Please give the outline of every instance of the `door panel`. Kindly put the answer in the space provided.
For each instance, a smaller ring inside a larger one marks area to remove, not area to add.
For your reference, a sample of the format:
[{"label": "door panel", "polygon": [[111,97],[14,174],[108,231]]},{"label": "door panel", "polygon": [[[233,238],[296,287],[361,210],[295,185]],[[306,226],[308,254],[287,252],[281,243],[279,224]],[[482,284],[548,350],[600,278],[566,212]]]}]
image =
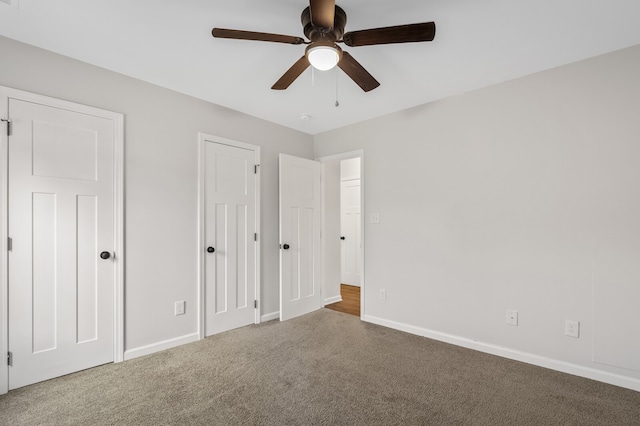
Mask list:
[{"label": "door panel", "polygon": [[97,176],[97,148],[95,130],[76,127],[60,124],[34,120],[32,124],[33,138],[33,176],[42,176],[96,181]]},{"label": "door panel", "polygon": [[97,335],[98,299],[99,290],[97,276],[99,257],[95,254],[100,252],[96,235],[97,225],[96,221],[98,210],[98,200],[96,196],[78,195],[77,200],[77,234],[78,248],[77,252],[78,262],[77,278],[78,282],[77,306],[78,342],[86,342],[97,339]]},{"label": "door panel", "polygon": [[253,240],[256,229],[256,177],[254,172],[255,152],[251,150],[209,141],[204,141],[205,176],[204,180],[205,211],[204,229],[206,247],[213,247],[215,251],[211,253],[205,251],[205,336],[254,323],[255,319],[256,281],[256,257],[257,243]]},{"label": "door panel", "polygon": [[341,181],[341,221],[342,235],[344,239],[342,242],[342,283],[360,287],[361,283],[361,211],[360,204],[361,200],[360,185],[360,179]]},{"label": "door panel", "polygon": [[57,345],[56,320],[56,266],[55,257],[51,254],[56,253],[57,245],[55,217],[56,211],[56,194],[33,193],[33,245],[32,262],[34,266],[32,274],[32,296],[33,306],[38,307],[33,312],[32,334],[33,338],[33,353],[38,353],[56,349]]},{"label": "door panel", "polygon": [[280,320],[286,320],[322,308],[321,278],[321,253],[320,230],[321,204],[320,181],[320,163],[287,155],[280,154],[280,240],[281,244],[280,257]]},{"label": "door panel", "polygon": [[9,371],[9,389],[15,388],[109,362],[114,361],[114,270],[113,257],[105,260],[99,259],[100,251],[114,252],[114,170],[115,128],[113,120],[53,106],[9,98],[9,113],[14,126],[9,142],[9,233],[14,243],[9,255],[9,349],[13,354],[13,365]]}]

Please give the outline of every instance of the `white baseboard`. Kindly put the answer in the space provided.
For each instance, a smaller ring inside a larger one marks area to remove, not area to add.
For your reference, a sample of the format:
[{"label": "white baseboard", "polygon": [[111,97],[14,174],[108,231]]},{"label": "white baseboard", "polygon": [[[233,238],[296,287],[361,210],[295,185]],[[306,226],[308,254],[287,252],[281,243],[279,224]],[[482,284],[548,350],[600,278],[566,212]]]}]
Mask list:
[{"label": "white baseboard", "polygon": [[152,344],[128,350],[125,351],[124,356],[125,361],[171,348],[194,342],[199,340],[199,335],[197,332],[175,338]]},{"label": "white baseboard", "polygon": [[264,322],[279,319],[280,315],[280,312],[278,311],[275,312],[267,314],[261,316],[261,322]]},{"label": "white baseboard", "polygon": [[640,380],[583,366],[540,356],[508,348],[481,342],[458,336],[426,329],[380,318],[369,315],[365,315],[362,319],[364,321],[436,340],[486,353],[570,374],[630,389],[640,392]]},{"label": "white baseboard", "polygon": [[324,300],[324,302],[325,306],[329,304],[340,302],[342,301],[342,299],[341,295],[336,296],[332,297],[331,297]]}]

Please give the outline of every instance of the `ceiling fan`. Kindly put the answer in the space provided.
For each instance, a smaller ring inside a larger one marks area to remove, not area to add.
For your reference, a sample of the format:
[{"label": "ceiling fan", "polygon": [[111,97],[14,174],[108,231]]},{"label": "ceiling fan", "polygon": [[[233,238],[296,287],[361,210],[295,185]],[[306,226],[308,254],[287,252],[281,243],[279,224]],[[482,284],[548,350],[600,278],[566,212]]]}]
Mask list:
[{"label": "ceiling fan", "polygon": [[398,43],[432,41],[435,36],[435,22],[429,22],[362,30],[344,33],[347,17],[345,11],[335,4],[335,0],[310,0],[309,6],[304,9],[301,16],[304,34],[311,41],[307,41],[300,37],[249,31],[214,28],[212,32],[213,37],[274,42],[298,45],[308,44],[305,53],[271,88],[275,90],[285,90],[311,65],[316,69],[327,70],[337,65],[357,84],[366,92],[374,89],[381,84],[347,52],[343,52],[337,43],[343,43],[350,47]]}]

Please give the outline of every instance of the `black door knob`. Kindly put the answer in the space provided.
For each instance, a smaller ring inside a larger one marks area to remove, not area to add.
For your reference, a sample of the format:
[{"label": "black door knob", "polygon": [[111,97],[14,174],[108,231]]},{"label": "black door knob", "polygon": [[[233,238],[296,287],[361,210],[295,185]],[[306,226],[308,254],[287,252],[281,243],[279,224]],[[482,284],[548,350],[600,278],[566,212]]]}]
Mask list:
[{"label": "black door knob", "polygon": [[210,253],[214,253],[215,251],[216,250],[212,247],[210,245],[207,249],[207,252]]},{"label": "black door knob", "polygon": [[290,248],[289,244],[283,244],[283,248],[284,250],[288,250]]},{"label": "black door knob", "polygon": [[106,251],[104,251],[100,253],[100,258],[105,260],[110,258],[111,255],[110,252]]},{"label": "black door knob", "polygon": [[341,240],[345,240],[345,237],[343,236],[340,237]]}]

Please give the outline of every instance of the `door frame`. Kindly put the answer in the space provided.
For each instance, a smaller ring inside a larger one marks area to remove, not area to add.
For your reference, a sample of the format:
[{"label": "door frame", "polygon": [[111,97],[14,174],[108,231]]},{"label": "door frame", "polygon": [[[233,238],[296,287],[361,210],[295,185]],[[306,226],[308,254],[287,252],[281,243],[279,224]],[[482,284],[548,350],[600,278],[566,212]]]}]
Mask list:
[{"label": "door frame", "polygon": [[[322,227],[324,228],[327,207],[325,198],[326,180],[324,176],[325,170],[324,164],[328,162],[345,160],[355,158],[360,158],[360,184],[361,218],[360,222],[361,240],[362,247],[361,250],[361,269],[360,306],[360,317],[362,320],[365,316],[365,294],[366,290],[365,265],[365,219],[366,215],[365,200],[365,184],[364,173],[365,161],[364,150],[361,149],[327,156],[317,157],[315,160],[323,164],[322,171],[323,178],[321,182],[322,202]],[[326,259],[323,256],[322,263],[322,281],[325,282]],[[322,250],[324,253],[326,240],[323,235],[322,240]]]},{"label": "door frame", "polygon": [[256,166],[255,181],[255,201],[256,209],[255,213],[256,231],[258,238],[256,246],[255,267],[255,297],[257,301],[254,323],[258,325],[261,321],[261,278],[260,270],[261,258],[260,254],[261,240],[260,225],[261,221],[260,216],[261,208],[260,199],[260,150],[259,146],[225,138],[200,132],[198,136],[198,234],[197,242],[198,292],[198,335],[200,340],[205,338],[205,271],[204,249],[205,245],[205,164],[204,148],[206,142],[211,142],[249,150],[254,152],[254,158]]},{"label": "door frame", "polygon": [[[113,121],[114,131],[114,267],[114,355],[114,363],[122,362],[124,358],[124,275],[125,265],[124,242],[124,118],[123,114],[92,107],[3,86],[0,86],[0,118],[8,120],[8,105],[9,99],[13,98],[35,103],[40,103],[67,110],[104,118]],[[8,351],[8,335],[9,331],[8,314],[9,307],[8,290],[8,170],[9,163],[8,150],[8,139],[6,123],[0,126],[0,160],[3,170],[0,174],[0,208],[3,214],[0,225],[0,361],[0,394],[8,393],[9,383],[9,367],[5,361]]]}]

